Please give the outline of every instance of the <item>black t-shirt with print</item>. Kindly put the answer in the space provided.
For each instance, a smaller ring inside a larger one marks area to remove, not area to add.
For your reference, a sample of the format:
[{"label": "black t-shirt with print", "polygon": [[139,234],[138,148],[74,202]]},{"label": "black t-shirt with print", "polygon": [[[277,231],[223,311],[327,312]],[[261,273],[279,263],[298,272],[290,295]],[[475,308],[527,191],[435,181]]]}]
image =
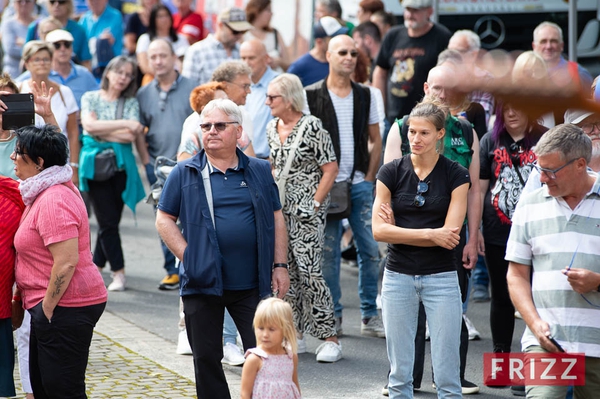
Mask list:
[{"label": "black t-shirt with print", "polygon": [[483,206],[483,229],[484,241],[494,245],[506,246],[511,226],[511,219],[523,188],[531,172],[536,157],[531,148],[535,145],[541,136],[548,129],[536,124],[529,135],[529,145],[525,144],[525,139],[515,142],[507,132],[501,132],[499,145],[493,141],[491,131],[485,134],[480,143],[480,179],[489,181],[489,188],[486,193]]},{"label": "black t-shirt with print", "polygon": [[[414,206],[414,200],[417,193],[417,187],[420,180],[414,171],[410,154],[381,166],[376,178],[383,183],[391,192],[391,203],[394,214],[396,226],[410,229],[439,228],[444,225],[453,190],[466,183],[470,183],[470,177],[467,169],[455,162],[441,156],[430,174],[423,181],[428,184],[428,191],[422,194],[425,199],[425,204],[421,207]],[[386,267],[391,271],[411,275],[425,275],[456,270],[455,265],[455,251],[445,249],[441,247],[422,247],[399,244],[388,244],[388,255]]]},{"label": "black t-shirt with print", "polygon": [[423,86],[426,81],[429,70],[436,66],[439,53],[446,49],[452,33],[442,25],[434,24],[430,31],[419,37],[409,37],[407,30],[404,26],[394,27],[387,33],[382,42],[376,61],[376,65],[388,71],[387,90],[387,100],[386,117],[391,124],[396,119],[409,114],[412,109],[424,96]]}]

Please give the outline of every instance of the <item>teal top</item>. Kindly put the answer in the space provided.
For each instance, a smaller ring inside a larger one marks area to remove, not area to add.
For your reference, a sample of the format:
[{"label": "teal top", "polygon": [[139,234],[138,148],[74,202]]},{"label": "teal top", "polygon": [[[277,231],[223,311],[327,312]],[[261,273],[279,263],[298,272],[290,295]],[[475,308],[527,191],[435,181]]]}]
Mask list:
[{"label": "teal top", "polygon": [[[84,130],[79,158],[79,175],[80,183],[79,187],[81,191],[89,191],[88,180],[93,180],[95,167],[95,156],[104,149],[112,148],[115,153],[118,170],[125,170],[127,176],[126,187],[122,194],[123,202],[135,213],[135,205],[146,196],[142,182],[139,175],[131,143],[100,142]],[[100,91],[90,91],[83,95],[81,101],[81,109],[82,117],[92,112],[98,120],[115,120],[117,101],[107,102],[100,97]],[[125,104],[122,119],[129,120],[139,120],[139,107],[136,98],[127,98]]]},{"label": "teal top", "polygon": [[0,175],[12,178],[12,179],[16,180],[18,179],[15,173],[14,169],[15,165],[10,158],[10,156],[14,150],[16,143],[17,139],[16,135],[13,134],[9,140],[0,140]]}]

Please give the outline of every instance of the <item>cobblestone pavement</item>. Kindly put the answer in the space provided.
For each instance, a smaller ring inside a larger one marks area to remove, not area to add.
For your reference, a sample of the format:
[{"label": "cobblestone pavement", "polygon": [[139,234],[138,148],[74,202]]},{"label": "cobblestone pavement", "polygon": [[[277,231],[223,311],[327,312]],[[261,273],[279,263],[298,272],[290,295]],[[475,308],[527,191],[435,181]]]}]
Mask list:
[{"label": "cobblestone pavement", "polygon": [[[191,356],[175,355],[175,344],[165,340],[130,323],[106,311],[97,325],[92,342],[86,376],[87,394],[90,399],[125,398],[168,398],[173,399],[196,398],[193,374],[193,364]],[[239,383],[239,373],[232,373],[225,369],[233,397],[237,394]],[[14,372],[18,399],[24,398],[19,376],[18,364]]]}]

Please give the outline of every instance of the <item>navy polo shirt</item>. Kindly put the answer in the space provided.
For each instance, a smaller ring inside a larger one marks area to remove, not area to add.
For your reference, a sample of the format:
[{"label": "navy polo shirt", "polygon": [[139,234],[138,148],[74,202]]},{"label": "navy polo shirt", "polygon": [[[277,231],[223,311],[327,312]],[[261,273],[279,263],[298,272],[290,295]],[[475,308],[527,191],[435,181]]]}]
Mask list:
[{"label": "navy polo shirt", "polygon": [[217,239],[223,260],[222,274],[223,278],[223,289],[228,290],[243,290],[258,288],[258,261],[256,224],[250,191],[244,179],[243,167],[239,164],[237,168],[228,170],[224,173],[215,168],[209,163],[210,179],[213,201],[213,207]]}]

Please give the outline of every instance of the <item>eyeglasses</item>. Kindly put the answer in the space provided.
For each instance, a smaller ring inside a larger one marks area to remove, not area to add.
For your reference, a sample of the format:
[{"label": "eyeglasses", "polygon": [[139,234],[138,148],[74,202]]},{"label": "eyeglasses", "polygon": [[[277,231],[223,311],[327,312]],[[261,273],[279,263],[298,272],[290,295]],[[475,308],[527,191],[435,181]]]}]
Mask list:
[{"label": "eyeglasses", "polygon": [[67,0],[51,0],[49,1],[51,5],[53,5],[57,4],[62,5],[67,3]]},{"label": "eyeglasses", "polygon": [[28,154],[24,152],[20,149],[16,146],[15,146],[13,151],[16,156],[20,156],[22,157],[26,155]]},{"label": "eyeglasses", "polygon": [[282,97],[282,95],[270,95],[266,94],[265,96],[266,98],[269,102],[273,102],[274,100],[274,99]]},{"label": "eyeglasses", "polygon": [[164,111],[166,107],[166,100],[168,96],[168,93],[164,91],[160,90],[159,95],[159,106],[162,112],[163,111]]},{"label": "eyeglasses", "polygon": [[420,181],[417,186],[417,193],[414,199],[413,204],[413,205],[417,207],[421,207],[424,206],[426,199],[421,195],[427,192],[429,187],[427,182]]},{"label": "eyeglasses", "polygon": [[600,122],[596,122],[592,123],[588,123],[582,124],[579,126],[584,132],[585,133],[589,135],[590,134],[595,130],[598,131],[600,131]]},{"label": "eyeglasses", "polygon": [[340,56],[343,57],[344,57],[348,55],[349,53],[352,58],[356,58],[358,55],[358,51],[354,50],[341,50],[336,53]]},{"label": "eyeglasses", "polygon": [[41,64],[47,64],[51,62],[52,60],[49,58],[32,58],[27,62],[38,65]]},{"label": "eyeglasses", "polygon": [[240,123],[234,121],[232,122],[226,122],[206,123],[200,124],[200,127],[203,132],[209,132],[211,131],[213,126],[214,126],[217,132],[221,132],[225,130],[229,124],[238,124]]},{"label": "eyeglasses", "polygon": [[19,4],[23,5],[28,4],[33,2],[33,0],[15,0],[16,3]]},{"label": "eyeglasses", "polygon": [[241,88],[246,91],[251,91],[251,84],[241,84],[233,82],[227,82],[229,83],[237,86]]},{"label": "eyeglasses", "polygon": [[576,158],[571,160],[562,166],[554,170],[541,167],[538,164],[536,160],[533,165],[540,174],[544,173],[549,179],[554,180],[557,178],[556,175],[559,171],[566,167],[574,162],[580,158]]},{"label": "eyeglasses", "polygon": [[239,31],[232,29],[229,25],[225,24],[230,31],[231,31],[233,35],[240,35],[245,33],[247,31]]},{"label": "eyeglasses", "polygon": [[133,79],[133,75],[130,73],[123,71],[112,70],[110,71],[119,76],[125,77],[130,80]]},{"label": "eyeglasses", "polygon": [[66,49],[70,49],[72,45],[72,42],[66,41],[57,41],[59,42],[54,42],[53,45],[56,50],[58,50],[62,47],[64,47]]}]

